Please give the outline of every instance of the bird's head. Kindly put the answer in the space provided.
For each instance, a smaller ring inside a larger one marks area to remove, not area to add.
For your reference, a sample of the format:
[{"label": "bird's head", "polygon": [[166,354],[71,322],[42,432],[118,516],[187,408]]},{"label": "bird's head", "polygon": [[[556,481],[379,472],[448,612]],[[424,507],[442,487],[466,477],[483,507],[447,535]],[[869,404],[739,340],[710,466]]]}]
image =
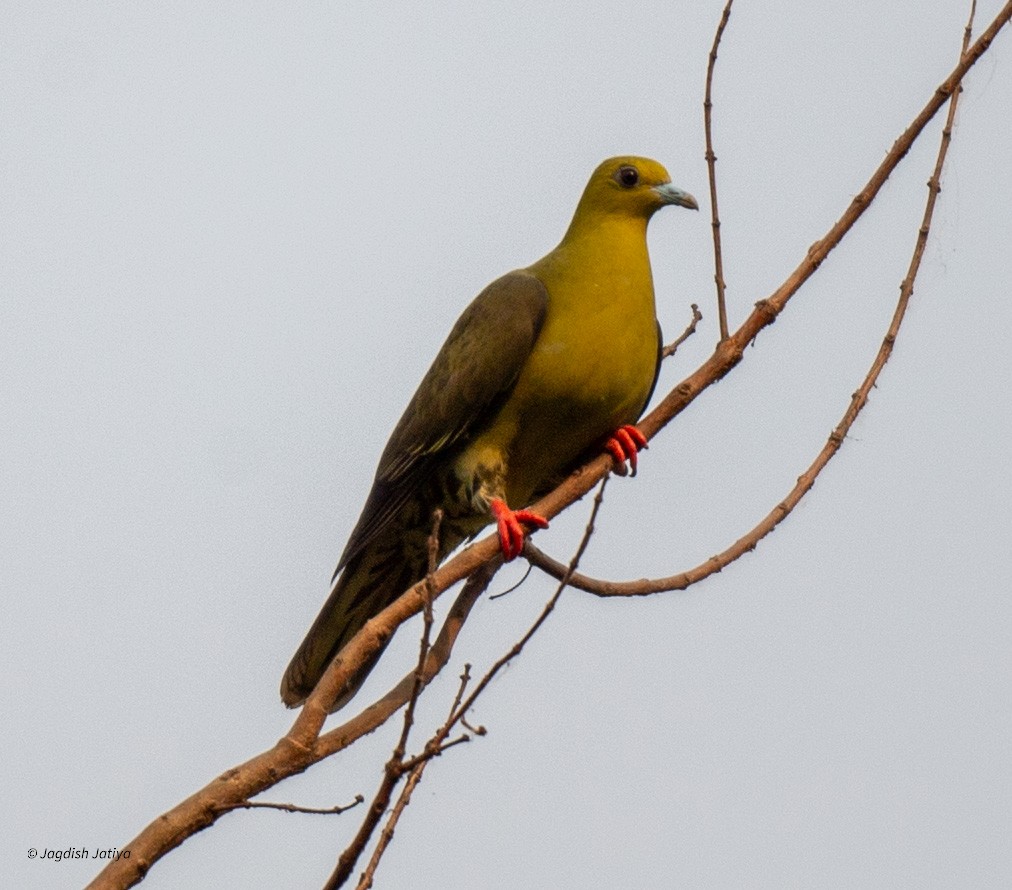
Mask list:
[{"label": "bird's head", "polygon": [[672,185],[669,174],[661,164],[651,159],[633,156],[619,156],[607,160],[600,164],[589,180],[577,210],[577,215],[617,214],[647,220],[659,209],[669,204],[698,210],[698,204],[692,195]]}]

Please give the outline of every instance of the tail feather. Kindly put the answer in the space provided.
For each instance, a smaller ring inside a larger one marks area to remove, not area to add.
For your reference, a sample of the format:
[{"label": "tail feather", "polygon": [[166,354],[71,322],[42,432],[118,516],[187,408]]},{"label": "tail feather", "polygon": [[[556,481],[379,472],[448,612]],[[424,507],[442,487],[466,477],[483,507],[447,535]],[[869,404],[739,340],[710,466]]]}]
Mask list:
[{"label": "tail feather", "polygon": [[[281,698],[288,707],[296,707],[304,702],[313,690],[334,657],[368,621],[424,575],[425,559],[408,559],[403,547],[373,545],[351,559],[345,567],[303,642],[293,657],[282,679]],[[354,696],[383,652],[384,644],[347,682],[332,710],[337,711]]]}]

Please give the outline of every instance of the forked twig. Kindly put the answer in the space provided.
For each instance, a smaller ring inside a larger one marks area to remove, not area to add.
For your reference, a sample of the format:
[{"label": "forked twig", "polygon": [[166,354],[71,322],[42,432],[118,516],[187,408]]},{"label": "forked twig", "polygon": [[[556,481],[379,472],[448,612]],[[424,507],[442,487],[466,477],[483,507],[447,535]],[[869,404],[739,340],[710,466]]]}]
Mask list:
[{"label": "forked twig", "polygon": [[356,890],[367,890],[373,886],[375,872],[385,852],[393,838],[396,826],[410,802],[413,792],[421,780],[427,761],[419,761],[411,770],[386,823],[371,857],[356,886]]}]

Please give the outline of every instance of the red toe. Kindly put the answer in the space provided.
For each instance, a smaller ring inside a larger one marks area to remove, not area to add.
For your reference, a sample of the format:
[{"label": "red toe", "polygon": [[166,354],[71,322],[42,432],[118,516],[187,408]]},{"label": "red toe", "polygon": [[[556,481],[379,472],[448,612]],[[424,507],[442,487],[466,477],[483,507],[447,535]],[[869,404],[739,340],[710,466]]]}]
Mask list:
[{"label": "red toe", "polygon": [[616,471],[625,476],[625,464],[628,460],[632,475],[636,474],[638,463],[638,452],[647,448],[647,439],[639,429],[632,425],[624,425],[615,431],[605,444],[605,448],[611,455],[616,465]]},{"label": "red toe", "polygon": [[525,509],[514,511],[509,508],[505,502],[500,499],[491,499],[490,504],[490,509],[496,520],[500,545],[505,561],[510,561],[520,554],[523,548],[525,533],[521,523],[538,528],[548,528],[548,521],[540,515]]}]

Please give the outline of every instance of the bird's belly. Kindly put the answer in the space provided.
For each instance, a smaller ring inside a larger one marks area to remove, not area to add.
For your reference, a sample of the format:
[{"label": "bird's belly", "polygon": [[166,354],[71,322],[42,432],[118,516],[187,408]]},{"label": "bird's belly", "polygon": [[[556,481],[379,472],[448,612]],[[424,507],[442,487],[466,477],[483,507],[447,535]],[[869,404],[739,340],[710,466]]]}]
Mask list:
[{"label": "bird's belly", "polygon": [[476,437],[462,455],[462,473],[476,479],[475,493],[486,499],[490,488],[515,508],[525,504],[570,469],[582,455],[623,424],[635,422],[643,408],[655,377],[658,345],[656,323],[651,312],[648,324],[632,330],[628,324],[611,330],[598,328],[600,336],[574,341],[569,331],[559,337],[541,336],[506,405],[491,426]]}]

